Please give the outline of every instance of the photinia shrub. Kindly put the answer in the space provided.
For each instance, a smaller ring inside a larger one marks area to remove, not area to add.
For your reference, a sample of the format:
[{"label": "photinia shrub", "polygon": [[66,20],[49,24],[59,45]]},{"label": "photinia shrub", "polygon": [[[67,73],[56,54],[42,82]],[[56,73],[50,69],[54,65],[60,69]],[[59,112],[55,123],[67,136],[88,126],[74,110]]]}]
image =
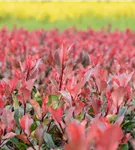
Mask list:
[{"label": "photinia shrub", "polygon": [[135,66],[134,62],[135,56],[135,33],[128,29],[124,31],[117,31],[112,32],[103,30],[97,31],[90,29],[85,31],[81,31],[74,28],[68,29],[61,32],[57,29],[48,31],[40,30],[30,32],[22,28],[19,29],[15,28],[11,31],[4,28],[0,30],[0,117],[0,149],[4,150],[77,150],[122,150],[135,149],[135,80]]}]

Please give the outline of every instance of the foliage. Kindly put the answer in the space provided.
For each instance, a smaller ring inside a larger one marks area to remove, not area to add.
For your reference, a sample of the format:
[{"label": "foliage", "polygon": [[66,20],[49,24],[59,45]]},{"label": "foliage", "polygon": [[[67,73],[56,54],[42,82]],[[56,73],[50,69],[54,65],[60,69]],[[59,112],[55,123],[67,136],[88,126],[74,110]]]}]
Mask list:
[{"label": "foliage", "polygon": [[135,74],[134,70],[135,66],[135,33],[128,29],[124,32],[117,31],[113,32],[101,30],[97,31],[90,29],[86,31],[79,31],[74,28],[65,30],[61,32],[54,30],[47,31],[41,30],[30,32],[22,28],[9,31],[4,27],[0,32],[0,75],[1,79],[0,84],[0,149],[43,150],[41,149],[50,150],[48,149],[56,150],[60,149],[69,150],[86,150],[90,149],[99,150],[119,150],[134,149],[135,128]]}]

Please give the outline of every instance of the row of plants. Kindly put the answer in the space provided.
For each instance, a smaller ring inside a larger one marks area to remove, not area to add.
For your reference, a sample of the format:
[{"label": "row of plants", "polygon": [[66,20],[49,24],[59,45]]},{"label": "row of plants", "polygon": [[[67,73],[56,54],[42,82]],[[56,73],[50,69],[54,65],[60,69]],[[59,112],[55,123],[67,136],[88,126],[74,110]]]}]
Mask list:
[{"label": "row of plants", "polygon": [[27,20],[34,19],[40,21],[51,21],[51,22],[59,20],[78,19],[84,17],[91,18],[109,18],[118,19],[122,17],[123,18],[134,18],[135,16],[135,3],[134,1],[126,2],[119,2],[109,1],[111,2],[105,1],[91,1],[93,2],[87,1],[80,1],[74,2],[76,1],[71,2],[53,1],[39,1],[35,2],[27,1],[22,2],[20,1],[4,1],[0,2],[0,18],[3,19],[14,19]]},{"label": "row of plants", "polygon": [[135,33],[128,29],[122,32],[117,30],[113,32],[103,30],[97,31],[90,29],[86,31],[77,30],[76,28],[67,29],[61,32],[57,29],[48,31],[42,30],[38,30],[30,32],[23,28],[19,29],[15,28],[11,31],[4,28],[0,30],[0,150],[7,150],[63,150],[121,150],[135,149],[135,74],[134,70],[135,66]]}]

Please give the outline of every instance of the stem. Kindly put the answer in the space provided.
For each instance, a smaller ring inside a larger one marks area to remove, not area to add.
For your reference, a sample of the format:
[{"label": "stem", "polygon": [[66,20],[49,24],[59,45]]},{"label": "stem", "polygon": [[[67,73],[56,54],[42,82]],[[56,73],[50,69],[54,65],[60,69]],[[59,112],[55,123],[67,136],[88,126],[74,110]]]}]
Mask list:
[{"label": "stem", "polygon": [[26,113],[26,104],[24,104],[24,116]]},{"label": "stem", "polygon": [[5,141],[4,139],[0,144],[0,148],[2,148]]},{"label": "stem", "polygon": [[64,131],[60,123],[59,124],[60,128],[63,134],[64,134]]},{"label": "stem", "polygon": [[60,78],[59,91],[61,90],[62,86],[63,75],[64,69],[64,65],[62,63],[62,69]]},{"label": "stem", "polygon": [[117,109],[116,114],[120,113],[119,112],[119,108],[121,108],[117,106]]},{"label": "stem", "polygon": [[132,110],[130,116],[130,120],[131,122],[134,117],[134,112]]},{"label": "stem", "polygon": [[49,123],[47,131],[48,133],[52,122],[52,119]]},{"label": "stem", "polygon": [[27,135],[25,136],[27,136],[27,140],[28,140],[31,146],[34,150],[36,150],[32,143]]},{"label": "stem", "polygon": [[42,113],[42,117],[41,122],[43,122],[44,118],[46,114],[46,112],[44,115],[42,111]]},{"label": "stem", "polygon": [[23,99],[24,111],[24,116],[26,113],[26,103],[24,99],[24,94],[22,92]]},{"label": "stem", "polygon": [[29,71],[28,69],[26,77],[26,81],[27,81],[30,73],[30,69]]},{"label": "stem", "polygon": [[33,146],[33,145],[28,136],[23,129],[24,134],[26,135],[27,139],[29,142],[31,147],[35,150],[37,149]]}]

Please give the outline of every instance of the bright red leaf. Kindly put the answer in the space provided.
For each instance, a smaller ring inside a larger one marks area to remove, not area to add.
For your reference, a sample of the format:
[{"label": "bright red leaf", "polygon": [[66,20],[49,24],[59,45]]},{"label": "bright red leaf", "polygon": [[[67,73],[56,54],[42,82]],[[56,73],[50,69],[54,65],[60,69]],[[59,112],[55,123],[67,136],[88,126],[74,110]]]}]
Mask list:
[{"label": "bright red leaf", "polygon": [[21,127],[28,136],[30,135],[30,128],[33,122],[33,118],[32,120],[31,118],[28,114],[24,114],[26,115],[24,116],[20,119],[19,118],[20,125]]}]

